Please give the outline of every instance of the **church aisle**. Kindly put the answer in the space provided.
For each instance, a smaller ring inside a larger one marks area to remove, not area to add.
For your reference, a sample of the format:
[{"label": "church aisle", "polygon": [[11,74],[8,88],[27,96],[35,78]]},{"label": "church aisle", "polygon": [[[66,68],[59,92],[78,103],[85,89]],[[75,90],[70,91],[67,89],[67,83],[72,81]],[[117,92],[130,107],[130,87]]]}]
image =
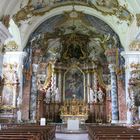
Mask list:
[{"label": "church aisle", "polygon": [[66,134],[56,133],[56,140],[89,140],[88,135],[89,134]]}]

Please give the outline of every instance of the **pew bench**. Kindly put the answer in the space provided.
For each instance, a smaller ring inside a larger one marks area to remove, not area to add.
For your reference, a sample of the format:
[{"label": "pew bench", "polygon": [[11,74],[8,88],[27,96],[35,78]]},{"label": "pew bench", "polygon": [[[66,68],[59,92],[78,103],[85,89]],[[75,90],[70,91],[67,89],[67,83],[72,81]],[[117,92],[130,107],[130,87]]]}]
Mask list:
[{"label": "pew bench", "polygon": [[94,126],[90,125],[92,126],[87,126],[88,131],[89,135],[89,138],[92,140],[140,140],[140,133],[139,131],[135,129],[129,128],[122,126]]},{"label": "pew bench", "polygon": [[55,126],[40,126],[34,125],[36,126],[29,125],[25,125],[15,126],[17,125],[13,126],[11,125],[10,127],[6,127],[9,129],[2,129],[0,132],[0,139],[6,139],[8,140],[13,139],[17,139],[21,140],[23,137],[23,140],[25,139],[30,140],[53,140],[55,137]]}]

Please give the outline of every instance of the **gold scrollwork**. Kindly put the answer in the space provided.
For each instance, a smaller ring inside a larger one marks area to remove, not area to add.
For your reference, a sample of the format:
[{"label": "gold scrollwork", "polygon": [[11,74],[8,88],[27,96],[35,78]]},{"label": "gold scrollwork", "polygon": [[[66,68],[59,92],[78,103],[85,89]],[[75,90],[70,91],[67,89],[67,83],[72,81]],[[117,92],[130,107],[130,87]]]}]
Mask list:
[{"label": "gold scrollwork", "polygon": [[1,107],[0,105],[0,110],[11,110],[16,108],[13,106],[2,105]]},{"label": "gold scrollwork", "polygon": [[76,5],[80,5],[90,7],[100,12],[104,15],[110,15],[110,16],[114,15],[121,20],[124,20],[128,22],[128,24],[132,21],[133,17],[131,13],[127,10],[126,6],[121,6],[118,1],[119,0],[100,1],[102,0],[88,1],[82,1],[82,2],[78,0],[74,1],[69,0],[67,1],[56,1],[52,4],[45,4],[42,8],[36,9],[35,8],[33,4],[32,5],[32,0],[29,0],[27,5],[24,7],[14,15],[14,19],[16,23],[20,23],[20,21],[28,19],[33,16],[41,16],[53,9],[59,7],[70,5],[73,5],[73,2]]},{"label": "gold scrollwork", "polygon": [[91,4],[91,8],[92,6],[95,10],[99,11],[104,15],[110,15],[110,16],[114,15],[121,20],[124,20],[128,22],[128,24],[130,24],[133,18],[132,14],[127,10],[126,6],[121,6],[118,1],[119,0],[115,0],[111,1],[113,0],[104,1],[98,0],[96,0],[90,3]]},{"label": "gold scrollwork", "polygon": [[17,43],[14,41],[9,41],[5,46],[4,45],[5,51],[10,51],[8,50],[13,51],[17,51],[18,47]]},{"label": "gold scrollwork", "polygon": [[140,51],[140,41],[138,40],[134,40],[129,46],[129,50],[132,51]]}]

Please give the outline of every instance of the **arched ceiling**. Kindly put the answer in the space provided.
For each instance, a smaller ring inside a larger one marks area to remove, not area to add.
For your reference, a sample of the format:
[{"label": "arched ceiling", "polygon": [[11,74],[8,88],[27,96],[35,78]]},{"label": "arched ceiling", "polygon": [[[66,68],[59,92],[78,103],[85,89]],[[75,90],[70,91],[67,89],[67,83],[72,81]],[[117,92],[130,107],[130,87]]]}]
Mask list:
[{"label": "arched ceiling", "polygon": [[[136,15],[139,15],[140,11],[140,4],[139,0],[132,0],[134,1],[126,0],[111,0],[105,1],[101,0],[81,1],[76,0],[75,5],[77,11],[81,11],[84,13],[98,17],[102,20],[104,21],[117,33],[124,48],[127,49],[128,45],[130,44],[132,40],[134,40],[139,32],[139,29],[137,25],[138,19]],[[1,0],[0,11],[0,16],[1,18],[6,15],[10,15],[15,21],[16,24],[18,24],[21,36],[22,47],[24,48],[31,33],[43,22],[53,16],[61,14],[72,9],[73,2],[69,1],[66,3],[59,1],[55,1],[55,3],[48,3],[47,4],[48,0],[45,0],[46,4],[43,8],[37,8],[35,3],[30,0],[13,0],[11,1],[7,0],[3,0],[2,2]]]},{"label": "arched ceiling", "polygon": [[41,55],[45,60],[43,61],[47,63],[48,59],[54,59],[61,62],[66,63],[72,61],[76,61],[82,63],[88,62],[92,63],[93,62],[100,66],[107,63],[107,60],[105,55],[105,51],[108,49],[114,48],[118,48],[119,51],[122,51],[123,49],[120,43],[118,35],[113,31],[109,25],[108,25],[103,21],[96,17],[90,16],[92,15],[85,14],[82,12],[77,12],[74,8],[72,11],[66,12],[62,14],[54,16],[45,21],[41,24],[38,27],[31,35],[29,39],[27,47],[30,47],[32,43],[32,46],[33,52],[37,49],[41,49]]}]

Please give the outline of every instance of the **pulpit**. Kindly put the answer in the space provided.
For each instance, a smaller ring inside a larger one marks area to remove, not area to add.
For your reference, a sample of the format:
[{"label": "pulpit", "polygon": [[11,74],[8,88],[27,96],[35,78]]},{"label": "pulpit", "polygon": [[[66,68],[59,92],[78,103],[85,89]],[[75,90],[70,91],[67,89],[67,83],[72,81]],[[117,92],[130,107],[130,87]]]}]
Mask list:
[{"label": "pulpit", "polygon": [[66,123],[69,121],[67,120],[79,120],[80,124],[82,121],[82,123],[86,121],[88,118],[88,107],[86,103],[85,104],[84,100],[79,100],[75,98],[67,100],[65,100],[63,106],[61,106],[60,111],[61,111],[61,115],[60,116],[63,122]]}]

